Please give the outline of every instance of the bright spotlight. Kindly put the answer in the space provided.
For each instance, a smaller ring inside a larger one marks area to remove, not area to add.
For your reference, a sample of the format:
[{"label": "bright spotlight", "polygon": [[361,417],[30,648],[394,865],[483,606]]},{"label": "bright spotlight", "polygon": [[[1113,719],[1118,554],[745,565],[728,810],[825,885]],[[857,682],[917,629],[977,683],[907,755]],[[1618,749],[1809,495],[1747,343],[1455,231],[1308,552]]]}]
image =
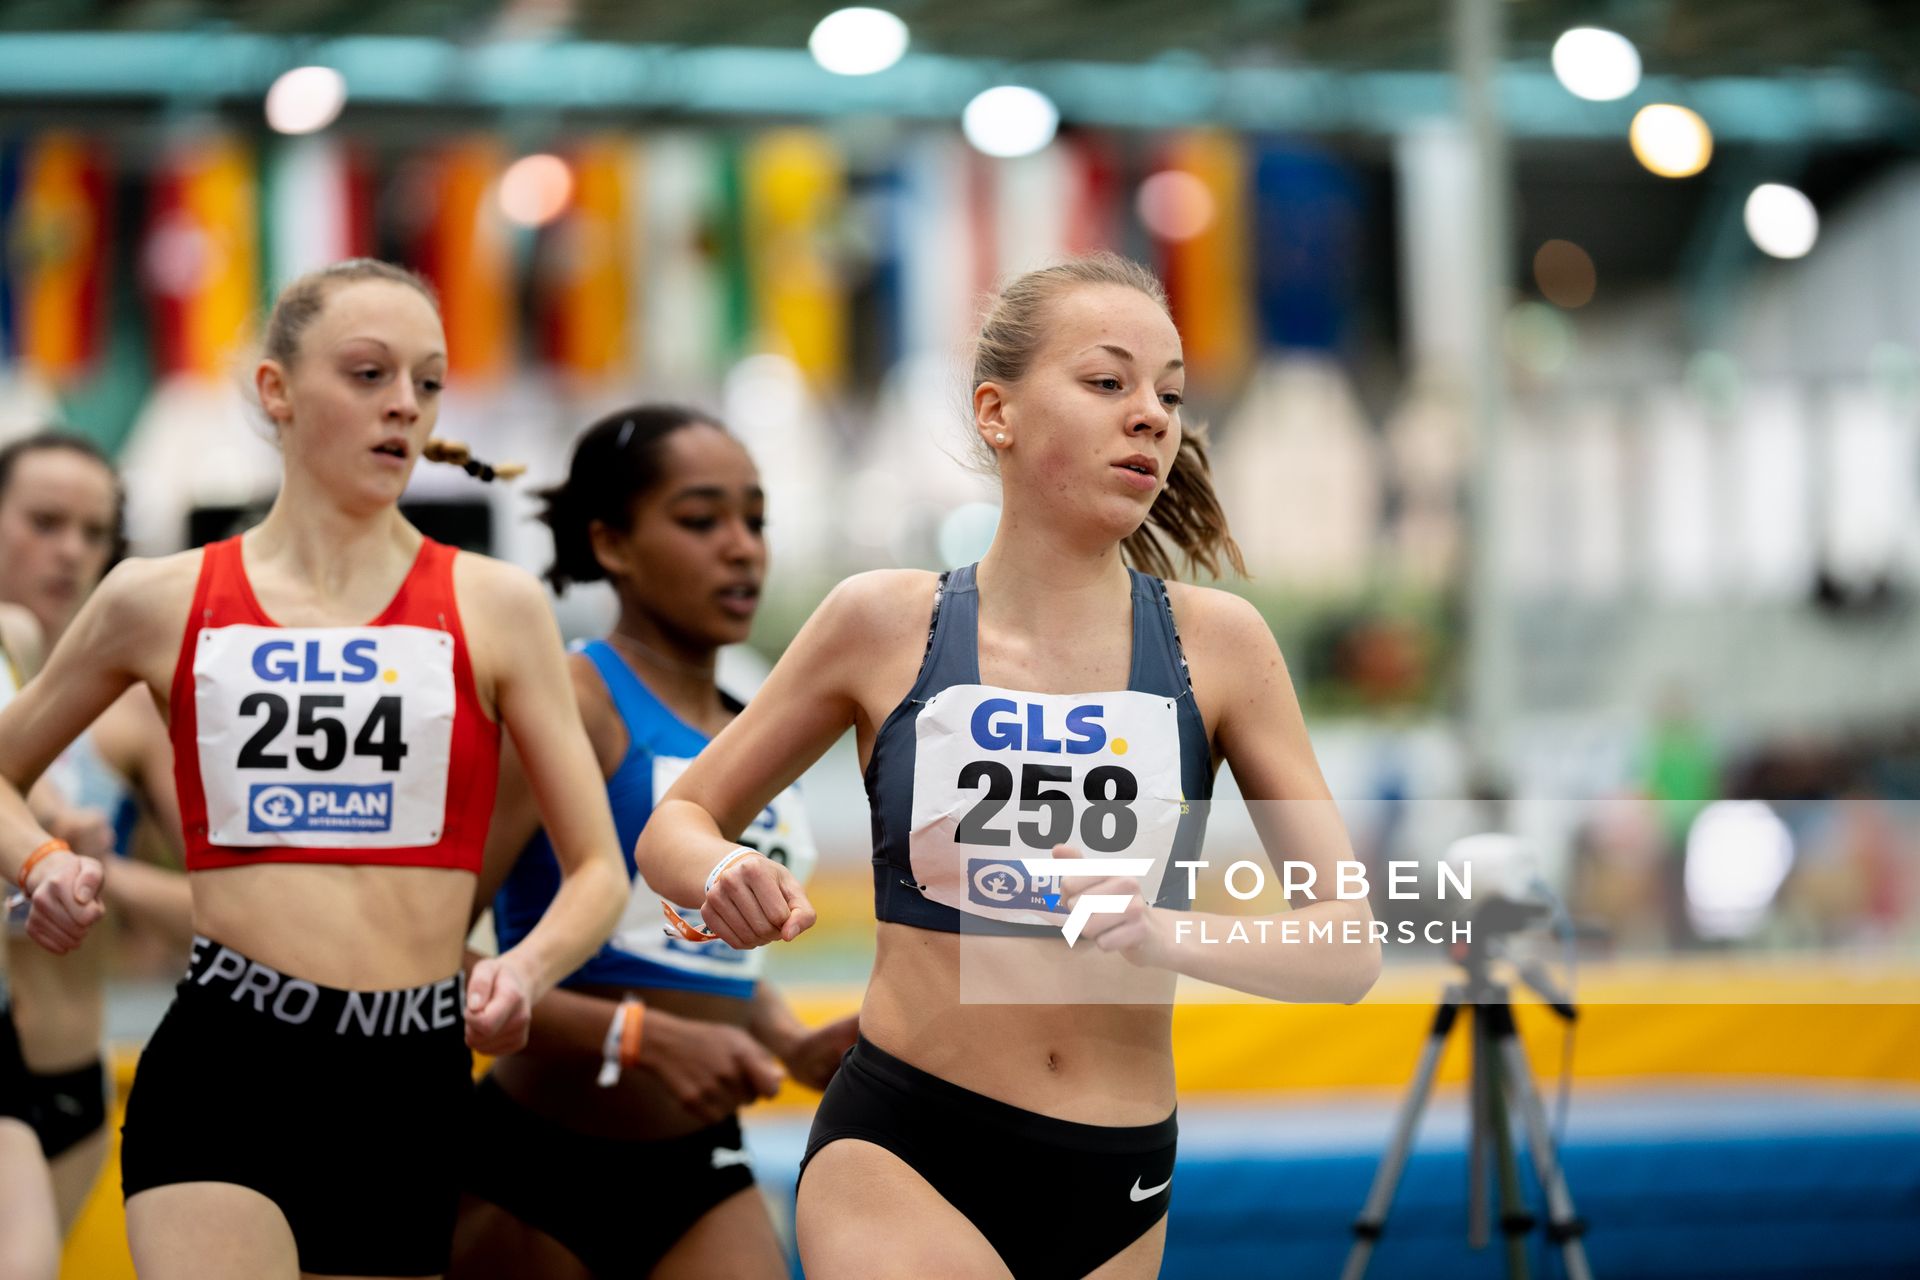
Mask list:
[{"label": "bright spotlight", "polygon": [[1792,833],[1770,807],[1760,801],[1720,801],[1707,805],[1693,821],[1686,840],[1683,879],[1688,913],[1696,929],[1705,937],[1734,938],[1745,936],[1759,927],[1794,862],[1795,850]]},{"label": "bright spotlight", "polygon": [[1744,206],[1744,225],[1757,247],[1770,256],[1782,259],[1795,259],[1805,256],[1816,243],[1819,227],[1818,214],[1809,198],[1797,189],[1786,185],[1769,183],[1756,187],[1750,194]]},{"label": "bright spotlight", "polygon": [[521,226],[536,227],[550,223],[565,211],[573,192],[573,176],[566,162],[556,155],[541,153],[523,157],[512,164],[502,177],[499,190],[499,205],[507,219]]},{"label": "bright spotlight", "polygon": [[1612,101],[1626,96],[1638,86],[1641,72],[1640,58],[1634,45],[1618,33],[1594,27],[1577,27],[1564,32],[1552,47],[1551,62],[1555,75],[1568,91],[1584,99],[1595,101]]},{"label": "bright spotlight", "polygon": [[1183,170],[1169,169],[1152,174],[1142,181],[1136,197],[1136,211],[1142,223],[1158,238],[1176,242],[1190,240],[1202,234],[1212,223],[1216,213],[1214,196],[1204,182],[1192,173]]},{"label": "bright spotlight", "polygon": [[1690,177],[1705,168],[1711,158],[1713,146],[1711,132],[1702,117],[1687,108],[1670,104],[1655,104],[1644,107],[1634,116],[1630,129],[1630,143],[1635,155],[1646,168],[1657,175],[1672,178]]},{"label": "bright spotlight", "polygon": [[1035,90],[1020,86],[1004,85],[985,90],[973,98],[964,109],[962,120],[963,131],[970,144],[987,155],[1002,158],[1020,157],[1039,151],[1053,139],[1059,123],[1058,110],[1049,98]]},{"label": "bright spotlight", "polygon": [[908,29],[903,21],[888,11],[870,7],[849,7],[830,13],[815,26],[809,40],[809,49],[816,62],[827,71],[850,76],[873,74],[891,67],[903,56],[909,41]]},{"label": "bright spotlight", "polygon": [[325,128],[337,119],[345,104],[347,93],[344,77],[334,68],[322,66],[306,66],[287,71],[277,78],[269,89],[265,101],[265,116],[270,127],[279,133],[293,135],[313,133]]}]

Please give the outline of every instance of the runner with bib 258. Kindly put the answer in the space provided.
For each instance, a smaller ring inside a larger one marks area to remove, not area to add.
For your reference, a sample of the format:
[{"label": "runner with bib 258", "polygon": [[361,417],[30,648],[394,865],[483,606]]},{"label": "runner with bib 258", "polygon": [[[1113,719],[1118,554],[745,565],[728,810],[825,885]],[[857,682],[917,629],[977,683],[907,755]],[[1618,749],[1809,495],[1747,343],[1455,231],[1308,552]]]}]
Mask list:
[{"label": "runner with bib 258", "polygon": [[[1230,765],[1244,795],[1276,820],[1260,824],[1269,857],[1312,861],[1325,885],[1348,852],[1274,637],[1249,603],[1221,591],[1170,582],[1169,548],[1208,573],[1241,562],[1214,494],[1198,432],[1182,431],[1183,351],[1157,279],[1138,265],[1104,253],[1024,274],[995,299],[975,346],[971,434],[1005,490],[997,533],[981,562],[946,574],[887,570],[849,578],[818,608],[748,708],[698,758],[653,815],[637,854],[648,882],[738,948],[791,939],[814,923],[814,908],[786,869],[733,845],[756,811],[853,726],[872,807],[878,950],[855,1045],[819,1106],[800,1183],[797,1222],[803,1265],[813,1280],[885,1275],[1145,1278],[1158,1272],[1174,1181],[1175,1103],[1169,994],[1176,971],[1278,1000],[1357,1001],[1378,976],[1378,946],[1184,947],[1172,928],[1189,886],[1172,862],[1196,858],[1217,765]],[[1137,874],[1034,878],[1026,858],[1124,858]],[[1304,925],[1371,921],[1362,899],[1302,902],[1291,914]],[[1079,896],[1124,900],[1124,909],[1087,916],[1075,949],[1061,936]]]}]

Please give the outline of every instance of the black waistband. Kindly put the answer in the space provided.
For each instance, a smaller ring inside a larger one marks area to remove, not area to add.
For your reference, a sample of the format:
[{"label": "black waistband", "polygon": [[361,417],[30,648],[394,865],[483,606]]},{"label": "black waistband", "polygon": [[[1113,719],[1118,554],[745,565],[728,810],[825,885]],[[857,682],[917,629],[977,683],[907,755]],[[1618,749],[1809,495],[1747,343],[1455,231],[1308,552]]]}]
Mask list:
[{"label": "black waistband", "polygon": [[1143,1125],[1105,1126],[1066,1120],[1022,1108],[967,1089],[925,1071],[881,1049],[862,1034],[843,1063],[924,1101],[934,1101],[964,1113],[968,1122],[1016,1130],[1024,1136],[1075,1149],[1105,1153],[1137,1153],[1157,1150],[1177,1140],[1177,1110],[1159,1121]]},{"label": "black waistband", "polygon": [[179,984],[181,992],[225,997],[237,1008],[317,1036],[374,1039],[462,1034],[465,972],[411,988],[364,991],[343,990],[292,977],[205,937],[195,936],[188,971]]}]

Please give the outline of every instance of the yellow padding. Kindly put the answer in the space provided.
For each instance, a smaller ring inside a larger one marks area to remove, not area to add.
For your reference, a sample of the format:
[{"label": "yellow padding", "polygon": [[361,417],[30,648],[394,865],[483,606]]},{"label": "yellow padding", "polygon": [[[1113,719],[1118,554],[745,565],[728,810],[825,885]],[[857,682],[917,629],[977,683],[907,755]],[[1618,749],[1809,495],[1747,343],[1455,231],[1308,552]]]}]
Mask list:
[{"label": "yellow padding", "polygon": [[135,1276],[126,1240],[124,1211],[120,1186],[119,1153],[122,1103],[131,1079],[136,1054],[121,1049],[112,1055],[116,1094],[109,1118],[110,1145],[101,1174],[73,1227],[63,1254],[61,1280],[134,1280]]},{"label": "yellow padding", "polygon": [[[1672,960],[1592,968],[1582,979],[1574,1075],[1586,1081],[1683,1077],[1770,1077],[1920,1084],[1920,969],[1862,969],[1834,963]],[[1401,1086],[1408,1079],[1430,1028],[1436,1001],[1455,971],[1438,968],[1392,971],[1364,1004],[1352,1007],[1189,1001],[1174,1011],[1178,1087],[1185,1096]],[[118,1181],[119,1106],[115,1104],[108,1165],[69,1241],[63,1274],[68,1280],[132,1280]],[[1543,1084],[1560,1071],[1563,1024],[1524,995],[1516,1007],[1517,1025]],[[796,1012],[811,1026],[858,1009],[856,988],[787,991]],[[1441,1065],[1441,1081],[1462,1082],[1466,1068],[1465,1036],[1456,1031]],[[810,1110],[819,1095],[789,1084],[768,1106]],[[137,1051],[123,1048],[112,1057],[118,1093],[124,1096],[132,1077]]]}]

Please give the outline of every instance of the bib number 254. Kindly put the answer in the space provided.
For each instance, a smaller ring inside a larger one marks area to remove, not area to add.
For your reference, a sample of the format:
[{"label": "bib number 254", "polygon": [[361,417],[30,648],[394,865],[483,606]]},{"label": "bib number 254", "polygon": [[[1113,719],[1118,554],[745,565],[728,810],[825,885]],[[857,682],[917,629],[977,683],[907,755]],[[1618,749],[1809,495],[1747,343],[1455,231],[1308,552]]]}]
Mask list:
[{"label": "bib number 254", "polygon": [[[264,716],[263,722],[242,747],[236,762],[241,769],[283,770],[289,768],[289,755],[276,748],[291,719],[295,721],[296,741],[293,756],[301,768],[322,773],[339,768],[349,753],[348,723],[336,713],[346,704],[344,696],[329,694],[300,694],[290,707],[288,697],[276,693],[254,692],[243,698],[238,711],[242,717]],[[409,750],[402,736],[402,698],[398,695],[379,696],[350,741],[353,755],[378,759],[383,772],[397,772]]]}]

